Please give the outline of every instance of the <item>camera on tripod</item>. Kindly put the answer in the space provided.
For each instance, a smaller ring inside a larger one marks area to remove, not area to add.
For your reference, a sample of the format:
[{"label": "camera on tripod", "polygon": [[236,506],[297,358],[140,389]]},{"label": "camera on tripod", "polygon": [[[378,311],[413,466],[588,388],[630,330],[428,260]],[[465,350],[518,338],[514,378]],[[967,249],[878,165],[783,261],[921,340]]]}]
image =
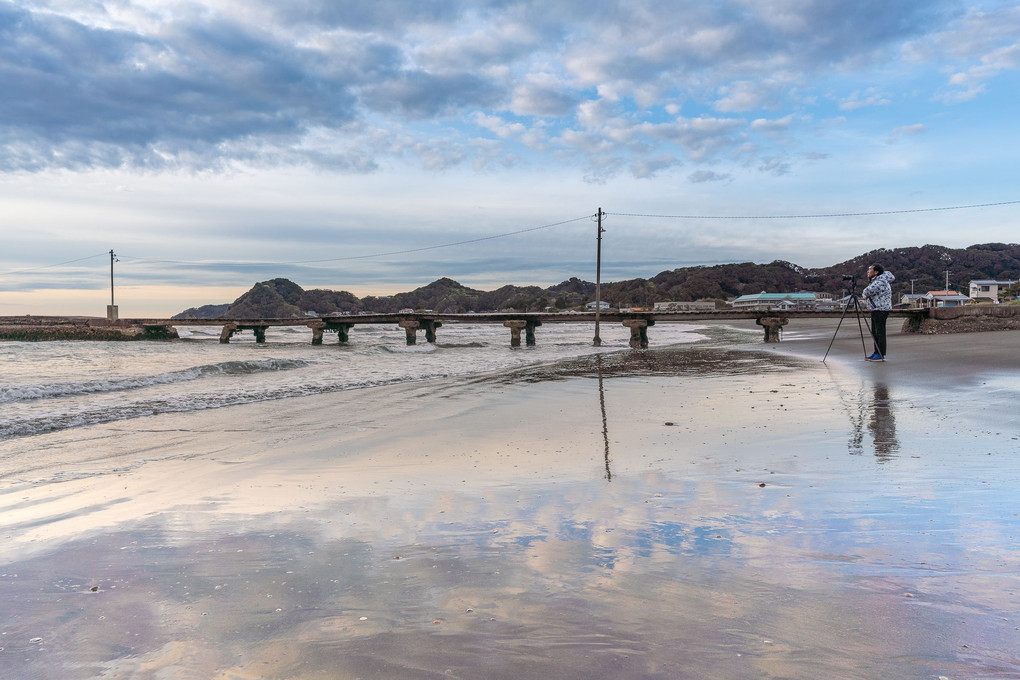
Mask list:
[{"label": "camera on tripod", "polygon": [[856,275],[842,275],[842,280],[848,282],[847,285],[848,288],[853,289],[856,287],[857,283],[856,279]]}]

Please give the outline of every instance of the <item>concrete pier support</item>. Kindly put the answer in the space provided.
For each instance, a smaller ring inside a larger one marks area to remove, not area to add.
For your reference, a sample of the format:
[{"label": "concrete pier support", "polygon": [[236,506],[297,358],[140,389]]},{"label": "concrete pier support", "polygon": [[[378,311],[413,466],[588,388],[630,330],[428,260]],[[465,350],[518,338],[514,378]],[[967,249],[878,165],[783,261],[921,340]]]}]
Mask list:
[{"label": "concrete pier support", "polygon": [[424,328],[427,342],[432,343],[436,343],[436,329],[442,326],[442,323],[438,321],[429,319],[426,319],[419,322]]},{"label": "concrete pier support", "polygon": [[527,346],[536,346],[535,328],[541,325],[541,320],[533,320],[529,319],[525,328],[525,341]]},{"label": "concrete pier support", "polygon": [[269,326],[256,326],[252,328],[256,339],[256,343],[261,344],[266,342],[266,332]]},{"label": "concrete pier support", "polygon": [[337,326],[338,340],[339,344],[347,344],[349,341],[349,332],[353,325],[354,324],[341,324]]},{"label": "concrete pier support", "polygon": [[232,336],[238,329],[238,325],[235,323],[228,323],[223,326],[219,341],[222,344],[227,344]]},{"label": "concrete pier support", "polygon": [[631,335],[629,344],[631,348],[638,349],[646,349],[648,345],[647,329],[649,322],[644,319],[627,319],[622,322],[624,326],[630,327]]},{"label": "concrete pier support", "polygon": [[398,326],[404,329],[406,334],[406,344],[409,346],[416,344],[416,333],[420,326],[420,322],[416,320],[406,319],[402,319],[398,322]]},{"label": "concrete pier support", "polygon": [[321,345],[323,342],[323,334],[327,324],[321,321],[310,321],[307,325],[312,331],[313,336],[312,339],[312,345]]},{"label": "concrete pier support", "polygon": [[756,319],[756,323],[764,328],[764,343],[775,343],[780,341],[781,328],[789,323],[789,319],[778,317],[764,317]]},{"label": "concrete pier support", "polygon": [[521,344],[521,331],[527,327],[527,322],[524,320],[512,320],[503,322],[504,327],[510,328],[511,338],[510,347],[519,347]]}]

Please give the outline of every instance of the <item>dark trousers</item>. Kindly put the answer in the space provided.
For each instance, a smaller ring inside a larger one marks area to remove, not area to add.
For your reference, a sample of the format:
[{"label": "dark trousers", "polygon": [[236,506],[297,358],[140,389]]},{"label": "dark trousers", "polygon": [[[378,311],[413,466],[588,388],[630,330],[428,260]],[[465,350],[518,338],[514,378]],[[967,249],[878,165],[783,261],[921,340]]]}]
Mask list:
[{"label": "dark trousers", "polygon": [[887,343],[886,338],[886,324],[889,313],[887,310],[872,310],[871,315],[872,332],[874,337],[874,351],[883,357],[886,356]]}]

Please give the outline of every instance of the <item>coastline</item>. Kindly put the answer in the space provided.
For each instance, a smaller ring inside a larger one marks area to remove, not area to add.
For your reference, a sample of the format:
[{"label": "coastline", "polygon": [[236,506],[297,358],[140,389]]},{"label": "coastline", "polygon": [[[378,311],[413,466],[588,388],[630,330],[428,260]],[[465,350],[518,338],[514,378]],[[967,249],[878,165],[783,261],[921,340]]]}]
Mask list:
[{"label": "coastline", "polygon": [[821,363],[836,322],[798,323],[779,344],[625,352],[468,381],[435,381],[178,415],[171,414],[36,437],[34,465],[2,480],[3,596],[9,605],[1,654],[20,677],[138,677],[138,673],[189,673],[202,677],[316,677],[326,672],[354,677],[708,677],[996,677],[1020,672],[1015,613],[1020,606],[1014,499],[1020,487],[1017,416],[988,411],[987,399],[1016,395],[1018,334],[996,332],[945,337],[890,333],[890,360],[876,365],[858,359],[861,339],[844,327]]}]

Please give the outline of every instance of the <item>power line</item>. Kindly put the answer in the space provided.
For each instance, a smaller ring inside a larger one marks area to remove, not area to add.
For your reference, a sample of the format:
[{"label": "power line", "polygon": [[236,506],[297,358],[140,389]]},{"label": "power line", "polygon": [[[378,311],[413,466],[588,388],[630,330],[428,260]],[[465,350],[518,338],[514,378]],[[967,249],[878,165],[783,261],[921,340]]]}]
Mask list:
[{"label": "power line", "polygon": [[[314,264],[376,258],[415,253],[477,243],[546,229],[593,218],[593,214],[539,226],[483,237],[429,246],[362,255],[287,262],[249,261],[176,260],[121,256],[125,260],[167,264],[240,265],[261,265],[268,266]],[[603,217],[612,216],[664,219],[712,220],[753,220],[804,219],[876,216],[985,208],[1020,204],[1020,200],[989,203],[895,210],[782,215],[672,215],[602,212]],[[105,252],[64,262],[5,272],[0,272],[0,277],[32,272],[76,263],[104,256],[109,253]]]},{"label": "power line", "polygon": [[[537,231],[589,219],[590,215],[583,216],[558,222],[489,236],[430,246],[371,254],[299,261],[278,262],[252,261],[230,261],[222,264],[241,265],[262,265],[271,266],[288,265],[315,264],[363,259],[368,259],[421,252],[482,242]],[[124,259],[137,260],[144,260],[148,262],[172,264],[216,264],[212,261],[155,260],[146,258],[133,258],[121,255]]]},{"label": "power line", "polygon": [[878,211],[834,213],[788,215],[667,215],[648,214],[616,213],[609,212],[604,214],[619,216],[676,219],[711,219],[744,220],[793,219],[874,216],[915,213],[969,209],[1020,204],[1020,200],[1002,202],[941,207]]},{"label": "power line", "polygon": [[307,264],[362,259],[366,259],[419,252],[463,245],[491,240],[540,230],[589,219],[589,214],[581,217],[550,224],[484,237],[444,244],[375,254],[316,260],[285,262],[278,264]]},{"label": "power line", "polygon": [[24,269],[0,273],[0,276],[4,276],[32,272],[50,268],[62,266],[100,257],[107,255],[108,253],[104,252],[99,254],[59,263]]}]

